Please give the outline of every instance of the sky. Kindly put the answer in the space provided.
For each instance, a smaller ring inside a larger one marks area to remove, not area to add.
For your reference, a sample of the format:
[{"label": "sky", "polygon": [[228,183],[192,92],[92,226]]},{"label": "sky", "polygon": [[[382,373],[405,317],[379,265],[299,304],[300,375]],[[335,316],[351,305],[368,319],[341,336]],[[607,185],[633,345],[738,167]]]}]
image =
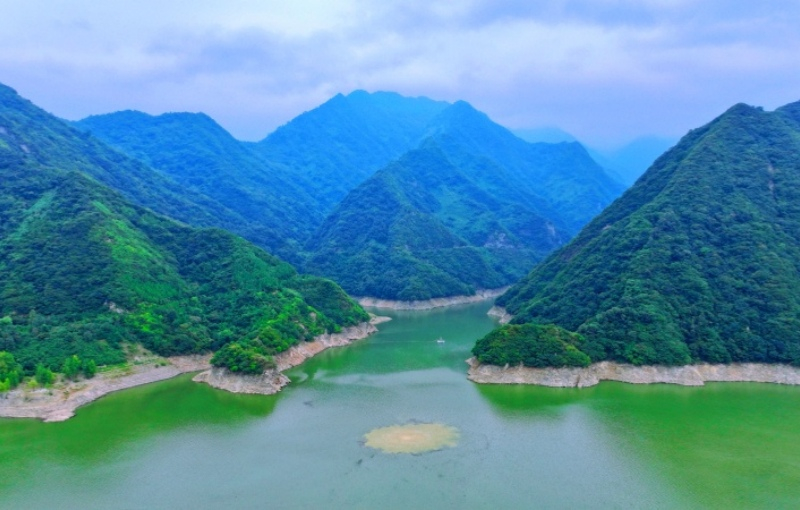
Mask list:
[{"label": "sky", "polygon": [[136,0],[3,0],[0,10],[0,81],[50,112],[70,120],[129,108],[156,114],[172,111],[206,112],[240,140],[258,140],[302,112],[314,108],[339,92],[387,90],[446,101],[466,100],[495,120],[512,129],[558,126],[590,145],[611,147],[643,135],[679,137],[741,102],[772,109],[800,98],[800,1],[792,0],[556,0],[552,1],[454,0],[225,0]]}]

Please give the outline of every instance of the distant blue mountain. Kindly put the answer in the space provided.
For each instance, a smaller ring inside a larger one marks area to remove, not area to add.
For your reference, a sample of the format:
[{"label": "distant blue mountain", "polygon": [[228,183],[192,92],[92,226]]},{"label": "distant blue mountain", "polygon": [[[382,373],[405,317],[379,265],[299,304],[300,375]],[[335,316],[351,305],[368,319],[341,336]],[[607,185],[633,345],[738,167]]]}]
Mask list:
[{"label": "distant blue mountain", "polygon": [[654,163],[656,159],[676,144],[678,140],[674,138],[648,136],[635,139],[620,148],[609,150],[604,150],[592,148],[588,149],[593,158],[616,175],[623,184],[630,186]]}]

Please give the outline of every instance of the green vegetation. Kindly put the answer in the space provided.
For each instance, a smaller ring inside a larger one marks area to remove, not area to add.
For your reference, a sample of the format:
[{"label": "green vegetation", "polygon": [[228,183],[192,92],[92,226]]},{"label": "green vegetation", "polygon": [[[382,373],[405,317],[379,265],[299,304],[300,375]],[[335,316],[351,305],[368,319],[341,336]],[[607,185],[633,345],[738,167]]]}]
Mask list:
[{"label": "green vegetation", "polygon": [[692,131],[653,165],[630,190],[595,219],[569,244],[552,255],[496,302],[514,315],[514,323],[556,324],[586,337],[579,348],[594,361],[611,360],[636,364],[678,365],[687,363],[774,362],[800,364],[800,264],[800,102],[770,112],[739,104],[706,126]]},{"label": "green vegetation", "polygon": [[[307,192],[304,178],[287,174],[287,170],[259,157],[246,145],[238,141],[205,114],[171,113],[154,117],[141,112],[125,111],[104,115],[92,116],[74,124],[103,141],[159,171],[185,189],[207,197],[224,207],[240,220],[236,223],[219,223],[215,225],[226,228],[277,255],[292,262],[298,262],[301,244],[323,220],[318,203]],[[193,224],[208,225],[191,218]]]},{"label": "green vegetation", "polygon": [[304,270],[335,279],[351,294],[391,299],[414,300],[473,293],[479,288],[497,288],[518,280],[537,262],[567,241],[577,230],[621,192],[623,188],[606,175],[579,144],[528,144],[462,101],[445,107],[427,121],[417,148],[409,151],[353,189],[332,212],[306,246],[308,255]]},{"label": "green vegetation", "polygon": [[[292,209],[303,195],[301,190],[280,185],[273,167],[256,162],[256,157],[234,152],[216,161],[213,156],[216,152],[231,152],[237,147],[246,150],[205,116],[166,116],[163,125],[155,118],[153,130],[131,131],[128,139],[120,140],[118,146],[127,152],[127,144],[134,144],[129,152],[161,166],[157,170],[110,147],[91,133],[79,130],[47,113],[21,97],[12,89],[0,84],[0,126],[6,130],[0,138],[0,154],[25,156],[28,161],[50,169],[81,172],[119,192],[131,202],[197,227],[217,227],[233,232],[262,247],[284,254],[295,253],[292,240],[306,235],[303,229],[310,230],[300,219],[314,216],[312,211]],[[159,158],[147,159],[146,151],[160,149],[159,140],[163,140],[163,148],[173,150]],[[98,136],[111,139],[113,133],[106,135],[103,129],[112,124],[111,119],[104,123],[102,117],[96,120]],[[179,140],[178,126],[182,126],[181,136],[188,131],[197,134],[190,140]],[[121,131],[137,127],[133,120],[128,124],[121,122]],[[141,146],[136,146],[137,133],[142,139]],[[183,157],[186,166],[176,164]],[[88,119],[86,129],[95,125]],[[120,120],[127,120],[124,112]]]},{"label": "green vegetation", "polygon": [[267,160],[281,164],[292,177],[302,183],[319,204],[319,211],[326,215],[353,189],[375,172],[417,145],[425,136],[428,123],[450,104],[423,98],[410,98],[387,92],[368,93],[363,91],[354,91],[346,96],[339,94],[320,106],[297,117],[268,136],[265,140],[253,145],[253,149]]},{"label": "green vegetation", "polygon": [[531,367],[581,367],[588,366],[592,360],[579,349],[585,340],[581,335],[569,332],[555,325],[524,324],[502,325],[477,342],[472,352],[480,362],[496,365],[523,365]]},{"label": "green vegetation", "polygon": [[[6,89],[0,89],[0,138],[7,142],[0,152],[0,351],[11,353],[26,375],[35,375],[39,384],[50,384],[47,372],[63,370],[69,378],[76,376],[76,365],[89,378],[98,366],[125,362],[124,341],[137,341],[161,356],[217,351],[234,341],[270,356],[317,334],[366,321],[369,316],[334,283],[299,274],[289,265],[240,238],[218,229],[197,230],[135,205],[90,177],[101,174],[79,149],[90,150],[75,143],[76,132],[58,120],[48,116]],[[120,157],[120,166],[108,165],[106,172],[125,174],[129,160]],[[80,169],[62,162],[72,157],[83,158]],[[19,142],[24,139],[30,144],[23,148]]]},{"label": "green vegetation", "polygon": [[[214,203],[201,203],[190,194],[186,196],[219,219],[210,222],[196,213],[177,215],[173,211],[138,201],[196,226],[216,225],[238,234],[314,274],[334,278],[350,292],[394,299],[415,299],[471,293],[478,287],[500,287],[522,278],[530,266],[566,240],[621,191],[579,144],[528,144],[463,102],[452,104],[394,94],[357,92],[338,96],[293,120],[256,145],[238,142],[204,114],[167,114],[156,117],[130,111],[90,117],[74,124],[156,169],[162,178]],[[337,251],[361,228],[374,237],[346,248],[343,256]],[[445,155],[420,164],[417,153],[433,146]],[[236,221],[218,212],[219,208],[236,216]],[[378,200],[389,195],[389,203],[383,207]]]},{"label": "green vegetation", "polygon": [[37,384],[41,386],[46,387],[50,386],[55,380],[55,374],[50,369],[46,367],[42,364],[37,364],[35,371],[35,380]]},{"label": "green vegetation", "polygon": [[0,393],[6,392],[18,386],[23,377],[23,371],[21,366],[16,361],[12,353],[0,351]]},{"label": "green vegetation", "polygon": [[568,239],[553,223],[539,216],[535,207],[527,204],[524,196],[511,200],[501,200],[475,184],[467,170],[456,168],[434,142],[429,142],[426,148],[410,152],[397,162],[380,171],[352,192],[331,215],[307,248],[312,255],[306,265],[308,271],[334,278],[351,294],[393,299],[410,300],[474,293],[477,288],[495,288],[512,283],[523,275],[529,266]]}]

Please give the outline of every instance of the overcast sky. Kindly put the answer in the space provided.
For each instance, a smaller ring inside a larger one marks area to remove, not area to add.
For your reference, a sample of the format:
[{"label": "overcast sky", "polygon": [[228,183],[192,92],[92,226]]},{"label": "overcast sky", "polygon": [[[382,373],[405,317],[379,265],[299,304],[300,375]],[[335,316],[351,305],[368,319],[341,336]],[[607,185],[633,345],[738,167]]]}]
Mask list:
[{"label": "overcast sky", "polygon": [[592,145],[613,145],[641,135],[677,136],[708,121],[738,101],[771,108],[800,99],[800,1],[642,0],[507,1],[497,0],[340,0],[193,0],[189,1],[3,0],[0,9],[0,80],[52,113],[70,119],[124,109],[138,109],[154,114],[170,111],[204,111],[240,139],[259,140],[280,125],[340,92],[389,90],[451,101],[465,99],[500,123],[514,129],[557,125]]}]

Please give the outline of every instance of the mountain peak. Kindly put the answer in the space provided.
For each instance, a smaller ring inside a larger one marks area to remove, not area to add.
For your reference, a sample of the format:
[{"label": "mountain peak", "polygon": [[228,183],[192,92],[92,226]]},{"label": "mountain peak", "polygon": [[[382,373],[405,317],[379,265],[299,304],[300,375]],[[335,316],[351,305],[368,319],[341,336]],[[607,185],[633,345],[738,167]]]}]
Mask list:
[{"label": "mountain peak", "polygon": [[796,207],[800,176],[800,125],[784,121],[780,112],[768,113],[759,108],[739,103],[705,126],[691,131],[676,146],[659,158],[623,196],[597,216],[572,242],[540,264],[526,278],[498,300],[520,323],[555,324],[586,336],[580,348],[595,361],[610,360],[635,364],[679,365],[702,362],[713,363],[748,362],[800,363],[800,345],[793,325],[800,319],[800,277],[795,267],[800,255],[800,210]]}]

